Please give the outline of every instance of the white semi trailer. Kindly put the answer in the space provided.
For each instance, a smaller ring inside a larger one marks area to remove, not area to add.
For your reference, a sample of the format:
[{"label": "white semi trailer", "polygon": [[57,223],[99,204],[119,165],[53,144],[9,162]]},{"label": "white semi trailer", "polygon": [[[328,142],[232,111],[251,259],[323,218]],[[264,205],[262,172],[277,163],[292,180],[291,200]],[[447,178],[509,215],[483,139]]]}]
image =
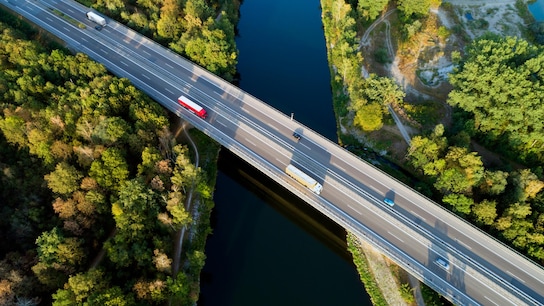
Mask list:
[{"label": "white semi trailer", "polygon": [[106,26],[106,19],[103,17],[91,11],[90,11],[86,13],[87,18],[92,21],[102,26]]},{"label": "white semi trailer", "polygon": [[299,169],[294,166],[290,164],[286,167],[285,171],[286,173],[300,183],[308,188],[313,192],[319,195],[323,188],[321,184],[320,184],[314,179]]}]

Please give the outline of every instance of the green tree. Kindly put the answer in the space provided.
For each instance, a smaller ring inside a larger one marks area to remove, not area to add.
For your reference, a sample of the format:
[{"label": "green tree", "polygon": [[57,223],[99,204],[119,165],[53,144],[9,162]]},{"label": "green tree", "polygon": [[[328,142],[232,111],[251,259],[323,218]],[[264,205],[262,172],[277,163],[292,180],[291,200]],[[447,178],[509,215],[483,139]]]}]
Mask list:
[{"label": "green tree", "polygon": [[113,204],[112,211],[118,229],[123,236],[132,240],[141,238],[143,232],[150,232],[157,215],[157,207],[152,190],[145,186],[141,181],[136,179],[125,182],[119,193],[119,199]]},{"label": "green tree", "polygon": [[[425,174],[436,177],[435,187],[445,193],[451,192],[468,194],[472,194],[472,187],[480,183],[483,177],[484,169],[481,159],[475,152],[468,152],[467,148],[450,147],[446,155],[443,159],[436,159],[435,155],[440,148],[438,144],[419,138],[415,137],[416,140],[409,150],[409,156],[411,161],[414,166],[422,167]],[[441,137],[433,136],[436,140]],[[439,139],[438,143],[443,143]]]},{"label": "green tree", "polygon": [[158,149],[150,147],[146,147],[142,152],[142,161],[143,162],[138,165],[138,173],[139,175],[148,174],[152,174],[154,170],[156,163],[163,159]]},{"label": "green tree", "polygon": [[213,11],[208,5],[206,1],[202,0],[186,0],[184,11],[185,15],[185,28],[189,31],[200,31],[204,20],[208,20],[208,18],[213,17]]},{"label": "green tree", "polygon": [[120,287],[115,286],[113,287],[107,288],[101,291],[97,291],[88,298],[88,304],[91,305],[116,306],[130,306],[136,304],[134,297],[132,293],[125,294]]},{"label": "green tree", "polygon": [[[185,45],[185,52],[190,58],[210,71],[219,74],[234,74],[233,68],[237,62],[237,50],[235,49],[233,41],[228,41],[227,36],[222,29],[214,27],[214,21],[210,18],[202,28],[198,35],[193,36]],[[226,19],[221,22],[225,23],[227,19]]]},{"label": "green tree", "polygon": [[120,150],[116,148],[109,148],[103,152],[100,158],[92,162],[89,172],[89,175],[101,186],[105,188],[119,189],[124,181],[128,178],[129,173],[127,164]]},{"label": "green tree", "polygon": [[507,179],[509,174],[507,172],[499,171],[495,171],[485,170],[482,182],[480,185],[480,189],[484,192],[490,195],[498,195],[504,192],[507,185]]},{"label": "green tree", "polygon": [[171,39],[177,38],[180,36],[183,29],[181,22],[179,22],[178,17],[180,10],[179,6],[178,1],[172,0],[166,0],[160,10],[160,18],[157,23],[157,33],[159,37]]},{"label": "green tree", "polygon": [[36,240],[38,255],[39,260],[50,266],[57,263],[69,266],[74,266],[82,262],[85,257],[85,253],[81,247],[81,241],[75,238],[66,238],[56,226],[51,231],[42,233]]},{"label": "green tree", "polygon": [[95,292],[103,290],[106,288],[107,284],[104,273],[100,270],[92,269],[87,272],[77,274],[70,277],[64,287],[64,289],[59,289],[53,296],[54,301],[53,306],[74,305],[85,305],[88,298],[90,296]]},{"label": "green tree", "polygon": [[[410,147],[407,155],[410,162],[414,168],[424,170],[425,167],[429,165],[433,165],[436,160],[440,159],[442,153],[441,151],[445,148],[440,148],[437,143],[428,138],[423,137],[419,136],[415,136],[410,142]],[[429,171],[425,171],[425,174],[430,175],[437,175],[439,171],[431,171],[429,168]]]},{"label": "green tree", "polygon": [[540,67],[544,64],[544,54],[543,49],[530,45],[527,41],[513,37],[499,37],[489,36],[474,41],[467,49],[467,55],[458,70],[451,75],[450,82],[454,87],[449,96],[448,103],[461,108],[474,116],[473,123],[475,129],[486,134],[488,141],[496,142],[500,140],[521,153],[522,158],[532,155],[544,160],[543,150],[544,144],[544,113],[544,88],[542,83],[544,72]]},{"label": "green tree", "polygon": [[443,198],[443,202],[447,203],[452,206],[453,210],[453,211],[461,213],[463,215],[468,215],[471,211],[471,207],[474,203],[473,199],[466,197],[465,195],[452,193],[447,195]]},{"label": "green tree", "polygon": [[511,176],[515,190],[512,194],[515,198],[512,200],[519,202],[524,202],[528,199],[533,198],[544,188],[544,182],[538,179],[538,177],[529,169],[522,169],[514,173],[513,172]]},{"label": "green tree", "polygon": [[482,225],[492,225],[497,217],[496,202],[488,200],[483,200],[482,202],[475,204],[472,208],[472,213],[477,224]]},{"label": "green tree", "polygon": [[106,118],[102,118],[94,129],[91,136],[95,143],[110,146],[116,142],[122,140],[128,136],[126,136],[130,131],[130,127],[126,121],[119,117],[110,117]]},{"label": "green tree", "polygon": [[357,10],[359,14],[363,18],[368,21],[376,19],[380,13],[385,9],[389,1],[390,0],[374,0],[376,1],[368,0],[358,0],[357,6]]},{"label": "green tree", "polygon": [[406,16],[410,17],[414,14],[424,16],[428,15],[433,0],[397,0],[399,10],[403,12]]},{"label": "green tree", "polygon": [[470,152],[465,148],[454,147],[450,147],[448,152],[445,158],[447,164],[447,168],[451,168],[456,167],[461,170],[462,170],[469,185],[467,191],[473,186],[480,184],[484,174],[484,170],[483,163],[480,156],[475,152]]},{"label": "green tree", "polygon": [[63,162],[56,165],[55,170],[49,174],[44,176],[45,181],[47,181],[49,188],[54,192],[63,195],[68,195],[76,191],[79,187],[80,181],[83,176],[76,168],[72,166],[65,162]]},{"label": "green tree", "polygon": [[0,118],[0,127],[7,141],[12,144],[17,144],[20,148],[28,145],[26,134],[25,121],[21,118],[17,116],[12,115],[5,118]]},{"label": "green tree", "polygon": [[449,168],[444,170],[438,177],[434,185],[439,190],[444,193],[452,192],[459,193],[463,193],[467,191],[471,186],[470,182],[466,178],[464,174],[461,169],[457,168]]},{"label": "green tree", "polygon": [[28,143],[28,147],[31,154],[34,154],[41,158],[46,164],[52,164],[54,161],[53,155],[51,153],[51,147],[53,140],[50,130],[45,127],[40,128],[36,127],[31,129],[27,131]]},{"label": "green tree", "polygon": [[437,125],[434,130],[432,135],[428,138],[417,136],[412,139],[408,150],[407,157],[414,168],[421,169],[427,175],[436,176],[442,171],[445,166],[445,160],[442,158],[447,148],[447,141],[445,137],[443,137],[444,127],[441,125]]},{"label": "green tree", "polygon": [[386,77],[378,77],[371,75],[367,80],[367,86],[365,90],[366,95],[370,101],[378,102],[380,104],[385,106],[392,105],[396,105],[400,104],[405,96],[404,92],[401,88],[392,78]]},{"label": "green tree", "polygon": [[368,104],[361,107],[356,113],[354,119],[353,124],[358,127],[364,131],[374,131],[380,129],[383,125],[383,107],[378,104],[374,103],[372,104]]},{"label": "green tree", "polygon": [[496,221],[495,228],[501,231],[502,236],[511,241],[514,246],[523,249],[527,247],[529,237],[534,227],[533,223],[527,219],[532,210],[530,204],[526,203],[521,204],[519,203],[515,203],[507,208],[501,217]]}]

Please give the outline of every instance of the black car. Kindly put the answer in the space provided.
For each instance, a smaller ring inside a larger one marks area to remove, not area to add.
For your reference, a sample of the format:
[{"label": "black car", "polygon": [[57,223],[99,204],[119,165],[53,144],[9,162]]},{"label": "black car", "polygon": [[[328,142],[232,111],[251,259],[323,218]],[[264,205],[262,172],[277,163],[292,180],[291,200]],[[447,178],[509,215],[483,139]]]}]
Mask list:
[{"label": "black car", "polygon": [[298,142],[301,138],[301,135],[296,132],[293,132],[293,137],[297,139]]},{"label": "black car", "polygon": [[100,25],[96,25],[95,28],[96,30],[100,31],[102,28],[102,26]]}]

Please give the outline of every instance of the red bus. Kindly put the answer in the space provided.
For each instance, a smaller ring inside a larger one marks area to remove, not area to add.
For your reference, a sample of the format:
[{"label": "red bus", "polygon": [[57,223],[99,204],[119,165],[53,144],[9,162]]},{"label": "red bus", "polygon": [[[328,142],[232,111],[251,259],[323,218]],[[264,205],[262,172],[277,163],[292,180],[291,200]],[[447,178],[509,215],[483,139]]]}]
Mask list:
[{"label": "red bus", "polygon": [[201,106],[184,96],[180,96],[177,101],[184,107],[189,110],[193,112],[198,116],[204,120],[207,116],[207,112]]}]

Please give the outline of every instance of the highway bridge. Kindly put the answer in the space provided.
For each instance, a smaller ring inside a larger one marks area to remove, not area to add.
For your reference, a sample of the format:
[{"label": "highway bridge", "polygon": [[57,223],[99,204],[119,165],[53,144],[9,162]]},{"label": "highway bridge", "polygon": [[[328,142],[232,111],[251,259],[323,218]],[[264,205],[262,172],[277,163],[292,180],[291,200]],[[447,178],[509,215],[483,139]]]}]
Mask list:
[{"label": "highway bridge", "polygon": [[[0,0],[2,4],[63,40],[74,50],[85,53],[108,68],[112,73],[129,79],[139,88],[165,107],[205,133],[345,228],[373,245],[403,268],[456,304],[465,305],[544,305],[544,269],[447,211],[403,184],[313,131],[263,102],[122,25],[107,18],[108,25],[100,30],[95,29],[96,24],[86,19],[85,13],[90,9],[68,0]],[[316,195],[285,174],[284,168],[290,163],[304,171],[324,186],[321,195]],[[182,94],[201,104],[210,115],[205,119],[200,118],[180,106],[176,101]],[[53,9],[85,25],[82,29],[55,14]],[[384,203],[386,197],[394,201],[395,205],[391,206]],[[300,141],[292,137],[294,131],[301,135]]]}]

